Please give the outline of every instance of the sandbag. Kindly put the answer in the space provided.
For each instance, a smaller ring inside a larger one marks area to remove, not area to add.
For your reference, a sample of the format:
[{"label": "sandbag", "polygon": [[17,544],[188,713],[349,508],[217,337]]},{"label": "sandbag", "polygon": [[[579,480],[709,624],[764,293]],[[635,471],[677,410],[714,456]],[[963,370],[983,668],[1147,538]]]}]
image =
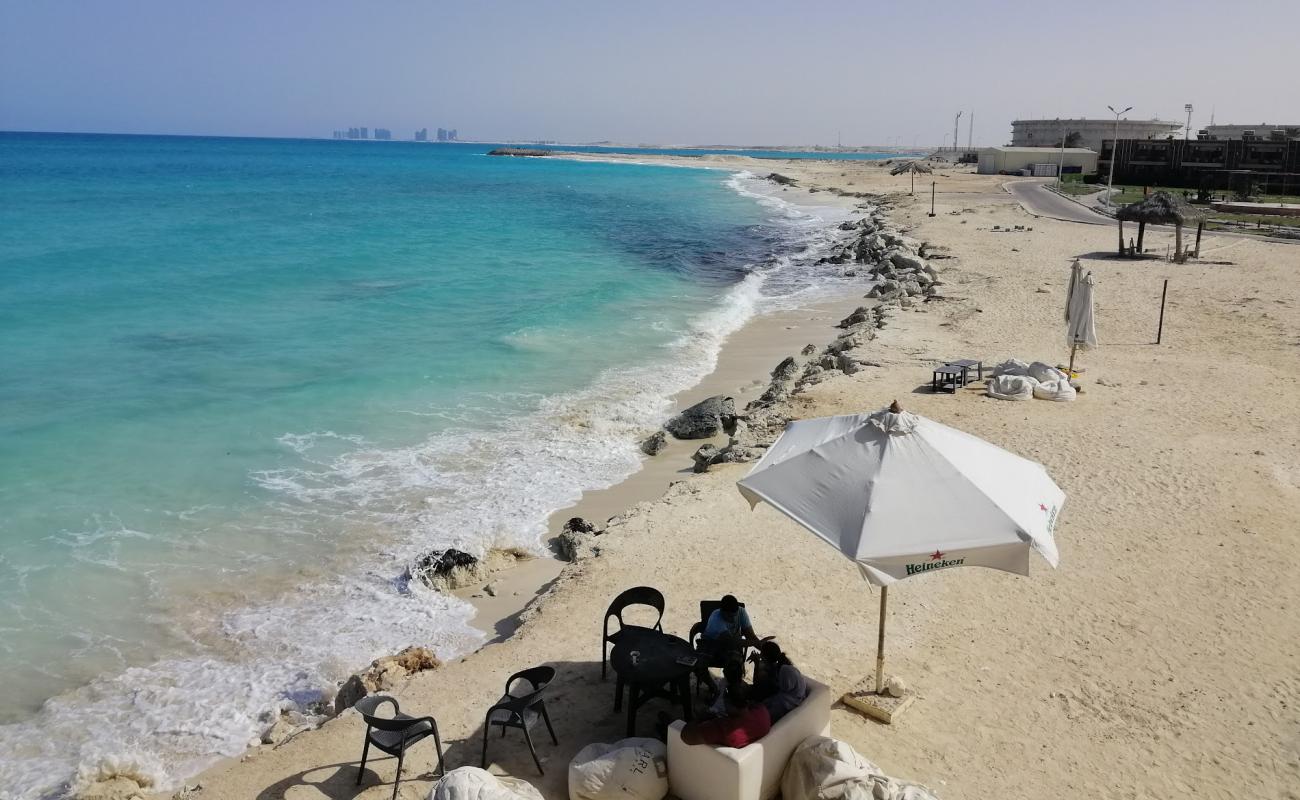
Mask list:
[{"label": "sandbag", "polygon": [[795,750],[788,761],[782,777],[781,796],[785,800],[874,800],[872,776],[881,774],[879,768],[864,758],[846,743],[828,737],[813,736],[804,740]]},{"label": "sandbag", "polygon": [[1040,399],[1062,402],[1075,400],[1077,395],[1076,391],[1069,381],[1064,378],[1040,383],[1033,388],[1033,397]]},{"label": "sandbag", "polygon": [[435,786],[430,795],[430,800],[544,800],[543,795],[532,785],[520,779],[496,776],[482,769],[466,766],[449,771]]},{"label": "sandbag", "polygon": [[1030,400],[1034,395],[1034,388],[1038,382],[1031,377],[1020,375],[1005,374],[991,379],[987,382],[986,389],[988,396],[1004,400]]},{"label": "sandbag", "polygon": [[1043,362],[1036,361],[1029,365],[1027,374],[1031,377],[1040,382],[1046,382],[1055,381],[1068,378],[1064,372],[1054,367]]},{"label": "sandbag", "polygon": [[630,738],[613,743],[596,743],[586,746],[576,754],[569,767],[569,800],[662,800],[669,792],[666,745],[659,740],[646,738]]},{"label": "sandbag", "polygon": [[895,779],[883,774],[877,766],[860,755],[848,744],[828,737],[814,736],[804,739],[791,756],[782,777],[781,796],[783,800],[939,800],[928,788],[920,784]]},{"label": "sandbag", "polygon": [[994,378],[1003,375],[1008,375],[1023,376],[1029,374],[1029,364],[1023,361],[1014,358],[1003,362],[993,367],[991,373]]}]

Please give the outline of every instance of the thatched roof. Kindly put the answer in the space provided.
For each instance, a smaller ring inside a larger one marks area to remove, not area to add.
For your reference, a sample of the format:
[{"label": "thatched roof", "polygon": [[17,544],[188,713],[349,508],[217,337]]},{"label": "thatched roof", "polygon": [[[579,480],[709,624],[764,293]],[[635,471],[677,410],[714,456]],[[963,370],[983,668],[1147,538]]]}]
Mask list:
[{"label": "thatched roof", "polygon": [[890,174],[894,176],[908,172],[913,172],[921,174],[928,174],[932,173],[932,167],[915,160],[900,163],[891,168]]},{"label": "thatched roof", "polygon": [[1164,191],[1156,191],[1140,201],[1130,204],[1119,209],[1116,214],[1118,220],[1152,224],[1193,224],[1204,220],[1207,215],[1203,210],[1190,205],[1182,198]]}]

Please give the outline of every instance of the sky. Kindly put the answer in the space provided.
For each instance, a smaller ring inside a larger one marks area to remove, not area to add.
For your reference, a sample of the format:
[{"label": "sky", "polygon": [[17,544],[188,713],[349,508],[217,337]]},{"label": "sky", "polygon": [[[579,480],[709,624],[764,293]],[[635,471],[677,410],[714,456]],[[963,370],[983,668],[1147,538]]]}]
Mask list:
[{"label": "sky", "polygon": [[1300,33],[1300,0],[1239,0],[1231,4],[1160,0],[1074,2],[991,0],[682,2],[435,0],[0,0],[0,130],[318,137],[349,126],[386,127],[399,139],[422,127],[458,128],[462,139],[682,144],[865,145],[936,145],[952,138],[954,114],[963,110],[959,141],[989,146],[1009,142],[1012,118],[1107,116],[1107,105],[1134,106],[1129,118],[1185,120],[1184,103],[1194,104],[1193,127],[1217,123],[1300,123],[1295,44]]}]

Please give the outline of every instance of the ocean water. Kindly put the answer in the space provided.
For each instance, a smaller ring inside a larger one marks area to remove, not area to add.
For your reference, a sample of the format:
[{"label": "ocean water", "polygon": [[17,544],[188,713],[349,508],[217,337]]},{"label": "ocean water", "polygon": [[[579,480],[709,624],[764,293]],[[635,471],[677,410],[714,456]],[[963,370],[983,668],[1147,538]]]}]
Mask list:
[{"label": "ocean water", "polygon": [[324,687],[381,654],[418,642],[452,658],[481,644],[467,605],[403,580],[405,564],[434,548],[540,547],[549,513],[634,472],[641,462],[636,442],[669,415],[669,397],[707,375],[725,338],[755,314],[815,296],[842,280],[814,266],[843,212],[792,205],[754,176],[685,168],[486,157],[490,146],[172,137],[0,134],[0,616],[0,798],[58,797],[80,769],[106,762],[136,765],[167,787],[258,736],[265,713],[316,701]]}]

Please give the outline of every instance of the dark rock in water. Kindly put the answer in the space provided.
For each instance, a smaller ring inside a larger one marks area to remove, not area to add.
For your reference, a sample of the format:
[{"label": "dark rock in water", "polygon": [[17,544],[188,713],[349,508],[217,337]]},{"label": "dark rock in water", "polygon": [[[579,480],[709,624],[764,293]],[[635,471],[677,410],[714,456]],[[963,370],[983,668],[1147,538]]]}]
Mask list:
[{"label": "dark rock in water", "polygon": [[366,696],[369,692],[360,675],[354,674],[341,686],[335,698],[334,712],[336,716],[353,707],[358,701]]},{"label": "dark rock in water", "polygon": [[553,153],[549,150],[506,147],[490,150],[486,155],[493,156],[539,157],[549,156]]},{"label": "dark rock in water", "polygon": [[775,172],[771,172],[766,178],[768,180],[781,185],[788,186],[792,186],[796,184],[795,180]]},{"label": "dark rock in water", "polygon": [[647,455],[654,456],[663,451],[667,445],[667,437],[665,432],[661,430],[655,433],[643,441],[640,446],[641,451]]},{"label": "dark rock in water", "polygon": [[446,578],[458,569],[472,569],[478,564],[478,559],[473,555],[454,549],[449,549],[440,551],[433,551],[420,558],[408,568],[408,577],[420,580],[428,585],[432,586],[437,578]]},{"label": "dark rock in water", "polygon": [[817,348],[814,344],[807,344],[801,351],[801,355],[807,356],[811,355],[816,352]]},{"label": "dark rock in water", "polygon": [[707,472],[709,467],[721,454],[719,448],[712,444],[706,444],[699,447],[692,457],[694,461],[694,472],[699,473]]},{"label": "dark rock in water", "polygon": [[781,381],[786,381],[793,380],[799,372],[799,368],[797,363],[793,357],[787,357],[775,367],[771,373],[772,380]]},{"label": "dark rock in water", "polygon": [[733,398],[718,395],[706,399],[690,407],[668,421],[665,426],[666,430],[678,439],[697,439],[708,438],[733,427],[736,416]]},{"label": "dark rock in water", "polygon": [[580,517],[575,517],[568,520],[561,530],[567,532],[586,533],[596,533],[598,530],[594,524]]}]

